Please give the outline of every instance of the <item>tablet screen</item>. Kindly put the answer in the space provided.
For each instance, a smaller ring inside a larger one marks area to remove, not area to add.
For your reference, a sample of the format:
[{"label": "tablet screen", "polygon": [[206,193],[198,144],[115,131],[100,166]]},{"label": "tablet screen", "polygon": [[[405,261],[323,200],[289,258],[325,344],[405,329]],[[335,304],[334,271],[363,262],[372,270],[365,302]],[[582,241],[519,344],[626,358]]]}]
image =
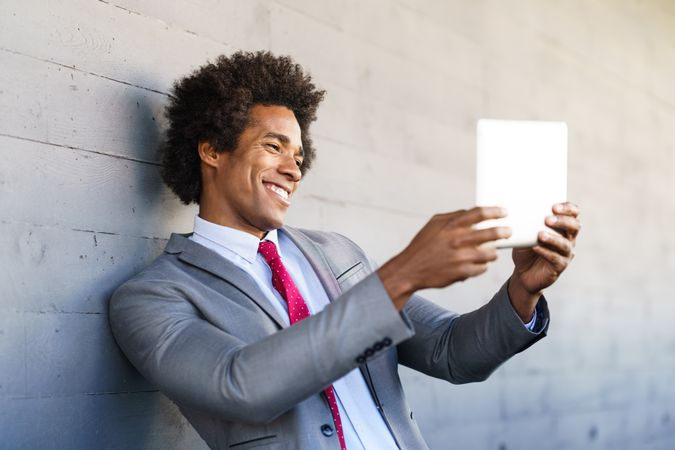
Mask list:
[{"label": "tablet screen", "polygon": [[528,247],[536,244],[538,232],[546,228],[544,221],[545,217],[552,214],[552,204],[566,201],[567,192],[567,125],[563,122],[523,121],[480,119],[477,125],[477,159],[476,202],[477,206],[500,206],[507,209],[509,215],[503,219],[486,221],[479,224],[478,228],[506,225],[511,227],[513,232],[511,238],[497,242],[497,247]]}]

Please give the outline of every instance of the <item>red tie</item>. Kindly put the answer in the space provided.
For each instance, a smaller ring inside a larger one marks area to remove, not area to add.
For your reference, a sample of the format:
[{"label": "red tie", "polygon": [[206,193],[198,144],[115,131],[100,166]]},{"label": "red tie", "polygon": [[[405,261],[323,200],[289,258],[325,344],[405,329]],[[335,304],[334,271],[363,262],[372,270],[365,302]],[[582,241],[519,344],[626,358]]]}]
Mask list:
[{"label": "red tie", "polygon": [[[291,325],[304,319],[310,315],[306,304],[290,275],[282,263],[274,243],[270,241],[261,241],[259,245],[259,251],[270,267],[272,272],[272,283],[274,287],[287,302],[288,308],[288,312]],[[339,441],[342,450],[346,450],[346,446],[339,412],[334,390],[331,384],[324,391],[330,407]]]}]

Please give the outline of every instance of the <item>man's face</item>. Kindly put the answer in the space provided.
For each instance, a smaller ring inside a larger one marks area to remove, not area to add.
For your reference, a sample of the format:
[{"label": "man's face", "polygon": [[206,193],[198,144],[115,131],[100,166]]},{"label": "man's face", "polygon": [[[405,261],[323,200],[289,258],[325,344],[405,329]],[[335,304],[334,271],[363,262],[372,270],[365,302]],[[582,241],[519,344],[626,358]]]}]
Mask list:
[{"label": "man's face", "polygon": [[293,194],[299,185],[301,174],[299,167],[303,160],[300,127],[292,111],[283,106],[269,106],[257,105],[251,108],[249,115],[249,123],[240,136],[237,147],[233,152],[219,153],[216,168],[212,203],[224,218],[221,222],[225,225],[261,236],[264,232],[282,227]]}]

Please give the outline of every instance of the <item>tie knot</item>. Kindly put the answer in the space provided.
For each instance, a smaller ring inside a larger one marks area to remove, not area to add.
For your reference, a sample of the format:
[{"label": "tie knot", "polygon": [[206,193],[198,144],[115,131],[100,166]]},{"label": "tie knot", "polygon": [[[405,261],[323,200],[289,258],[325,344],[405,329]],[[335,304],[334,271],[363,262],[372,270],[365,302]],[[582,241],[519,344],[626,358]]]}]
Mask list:
[{"label": "tie knot", "polygon": [[260,241],[258,251],[264,258],[268,264],[275,260],[280,258],[274,243],[270,241]]}]

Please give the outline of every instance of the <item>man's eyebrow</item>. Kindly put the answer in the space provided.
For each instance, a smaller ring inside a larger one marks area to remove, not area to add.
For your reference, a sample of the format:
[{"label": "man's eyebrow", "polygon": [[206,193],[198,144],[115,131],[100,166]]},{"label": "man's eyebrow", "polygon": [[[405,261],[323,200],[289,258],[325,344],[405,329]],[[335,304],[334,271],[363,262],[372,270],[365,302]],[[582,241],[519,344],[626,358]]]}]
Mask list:
[{"label": "man's eyebrow", "polygon": [[[269,132],[263,137],[268,138],[270,137],[278,140],[284,144],[289,144],[291,139],[287,136],[283,134],[273,132]],[[300,156],[304,156],[304,149],[300,145],[298,149]]]}]

